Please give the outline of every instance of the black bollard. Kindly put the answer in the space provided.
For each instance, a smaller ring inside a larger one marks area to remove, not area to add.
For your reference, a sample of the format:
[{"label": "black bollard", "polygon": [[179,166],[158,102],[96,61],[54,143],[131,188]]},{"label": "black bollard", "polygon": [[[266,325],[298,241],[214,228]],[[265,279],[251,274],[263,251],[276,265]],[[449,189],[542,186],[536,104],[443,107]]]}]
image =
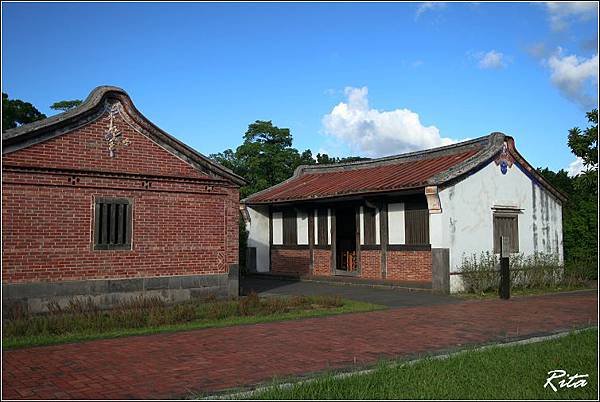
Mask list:
[{"label": "black bollard", "polygon": [[510,279],[509,262],[510,248],[509,237],[503,236],[501,238],[500,268],[500,280],[499,295],[501,299],[510,299]]}]

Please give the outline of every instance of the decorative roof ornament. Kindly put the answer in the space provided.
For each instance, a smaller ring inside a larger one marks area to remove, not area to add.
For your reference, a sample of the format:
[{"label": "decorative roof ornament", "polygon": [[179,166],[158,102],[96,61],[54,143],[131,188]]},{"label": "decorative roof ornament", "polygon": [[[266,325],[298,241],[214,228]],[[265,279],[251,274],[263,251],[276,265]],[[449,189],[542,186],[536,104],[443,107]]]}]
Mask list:
[{"label": "decorative roof ornament", "polygon": [[503,175],[507,174],[508,168],[511,168],[514,162],[514,158],[510,154],[508,148],[506,140],[503,144],[501,151],[495,160],[496,165],[499,165]]},{"label": "decorative roof ornament", "polygon": [[108,143],[108,146],[110,157],[114,157],[117,149],[119,148],[128,146],[131,143],[129,139],[125,138],[121,131],[118,129],[114,123],[114,116],[120,112],[120,104],[121,103],[117,102],[109,106],[109,125],[105,135],[105,139]]}]

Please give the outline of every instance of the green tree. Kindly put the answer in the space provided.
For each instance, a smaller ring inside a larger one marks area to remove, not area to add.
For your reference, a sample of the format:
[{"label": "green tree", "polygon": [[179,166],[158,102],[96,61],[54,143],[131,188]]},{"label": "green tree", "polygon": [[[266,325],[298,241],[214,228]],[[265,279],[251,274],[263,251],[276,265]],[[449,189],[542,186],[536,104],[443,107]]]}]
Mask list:
[{"label": "green tree", "polygon": [[563,242],[565,269],[574,274],[592,279],[597,279],[598,247],[598,241],[597,237],[598,225],[597,178],[598,173],[597,152],[597,110],[586,113],[591,126],[582,131],[578,126],[568,131],[568,144],[574,154],[583,160],[586,171],[575,177],[569,177],[564,169],[555,173],[547,168],[538,170],[549,182],[569,197],[563,206]]},{"label": "green tree", "polygon": [[244,135],[244,141],[235,151],[228,149],[221,153],[210,155],[210,157],[245,178],[249,183],[239,191],[243,198],[283,181],[290,177],[298,165],[315,163],[310,150],[306,150],[300,154],[297,149],[292,147],[293,138],[288,128],[280,128],[273,125],[271,121],[262,121],[258,120],[248,126],[248,129]]},{"label": "green tree", "polygon": [[594,109],[586,114],[588,121],[591,125],[582,131],[579,127],[575,127],[569,130],[568,140],[568,144],[574,154],[582,159],[585,169],[583,173],[578,176],[575,185],[583,191],[591,192],[596,195],[597,191],[598,161],[598,152],[597,148],[598,140],[598,110]]},{"label": "green tree", "polygon": [[10,99],[6,93],[2,93],[2,130],[3,132],[9,129],[14,128],[20,125],[26,124],[46,118],[46,115],[38,111],[31,103],[22,101],[17,99]]},{"label": "green tree", "polygon": [[53,103],[50,107],[51,109],[60,111],[64,112],[69,110],[78,106],[82,103],[82,100],[76,99],[74,100],[65,100]]}]

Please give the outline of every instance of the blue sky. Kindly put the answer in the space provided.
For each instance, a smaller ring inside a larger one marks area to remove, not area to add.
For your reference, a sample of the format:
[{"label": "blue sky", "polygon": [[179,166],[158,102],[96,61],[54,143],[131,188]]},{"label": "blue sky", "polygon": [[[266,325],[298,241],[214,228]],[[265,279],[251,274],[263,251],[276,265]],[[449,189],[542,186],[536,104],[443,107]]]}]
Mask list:
[{"label": "blue sky", "polygon": [[49,104],[62,99],[85,98],[96,85],[117,85],[127,90],[136,105],[153,122],[206,155],[238,146],[248,125],[256,119],[272,120],[275,125],[291,128],[296,149],[326,152],[333,156],[354,155],[378,156],[435,146],[500,131],[515,137],[518,150],[535,166],[548,166],[555,170],[568,167],[575,159],[565,144],[568,128],[586,125],[585,112],[597,103],[598,74],[597,8],[580,4],[484,3],[440,4],[424,3],[295,3],[291,4],[125,3],[2,3],[2,90],[11,97],[28,101],[50,116]]}]

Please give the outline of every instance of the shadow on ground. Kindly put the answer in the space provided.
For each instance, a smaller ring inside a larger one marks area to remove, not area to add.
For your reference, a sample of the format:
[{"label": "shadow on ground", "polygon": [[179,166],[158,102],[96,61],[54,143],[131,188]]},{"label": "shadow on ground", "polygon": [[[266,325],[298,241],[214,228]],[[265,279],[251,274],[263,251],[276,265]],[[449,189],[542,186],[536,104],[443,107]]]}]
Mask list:
[{"label": "shadow on ground", "polygon": [[338,295],[344,298],[387,306],[393,308],[398,307],[421,306],[456,303],[462,301],[457,298],[428,291],[419,291],[400,289],[387,289],[364,286],[310,282],[295,280],[289,280],[266,278],[246,277],[241,279],[241,294],[246,295],[253,291],[261,295],[303,295],[307,296],[330,295]]}]

